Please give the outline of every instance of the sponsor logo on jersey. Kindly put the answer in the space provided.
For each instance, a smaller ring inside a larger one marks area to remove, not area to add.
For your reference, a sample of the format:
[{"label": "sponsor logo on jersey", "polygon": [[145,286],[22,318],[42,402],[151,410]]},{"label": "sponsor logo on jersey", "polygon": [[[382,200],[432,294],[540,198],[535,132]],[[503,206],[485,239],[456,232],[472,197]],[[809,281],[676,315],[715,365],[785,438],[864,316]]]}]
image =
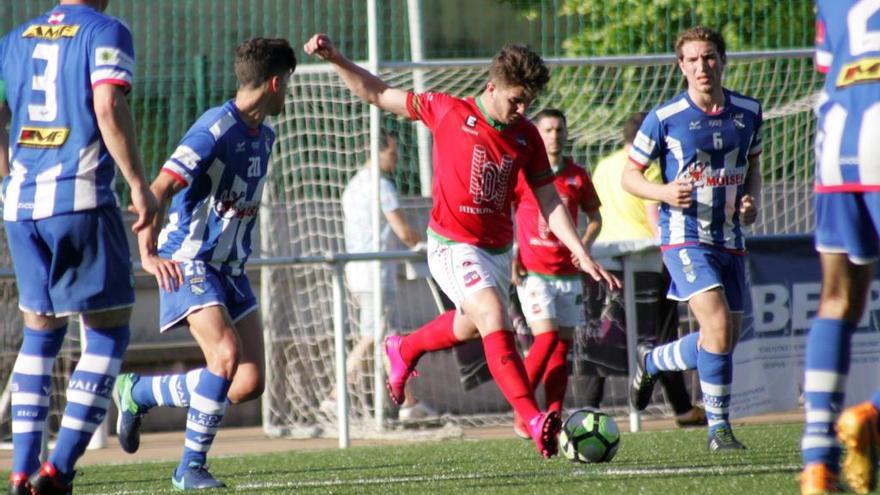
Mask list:
[{"label": "sponsor logo on jersey", "polygon": [[28,27],[22,34],[22,38],[34,38],[50,40],[58,40],[64,37],[72,38],[77,35],[80,25],[64,25],[60,24],[50,25],[45,25],[35,24]]},{"label": "sponsor logo on jersey", "polygon": [[869,57],[844,65],[840,71],[836,83],[837,88],[842,88],[854,84],[868,82],[872,82],[880,80],[880,58],[874,57]]},{"label": "sponsor logo on jersey", "polygon": [[500,163],[494,163],[483,145],[475,145],[473,150],[469,188],[474,204],[492,206],[500,210],[504,206],[504,202],[507,197],[509,181],[513,172],[513,157],[505,154],[501,155]]},{"label": "sponsor logo on jersey", "polygon": [[215,213],[218,217],[226,219],[245,218],[256,216],[259,210],[259,201],[248,202],[243,200],[246,194],[245,192],[238,192],[226,190],[221,193],[218,199],[214,202],[213,207]]},{"label": "sponsor logo on jersey", "polygon": [[19,146],[37,148],[54,148],[61,147],[65,142],[70,132],[69,128],[44,128],[23,126],[21,129],[17,143]]},{"label": "sponsor logo on jersey", "polygon": [[473,128],[476,126],[477,120],[476,116],[472,115],[469,115],[466,119],[466,120],[465,124],[469,127]]},{"label": "sponsor logo on jersey", "polygon": [[117,48],[108,46],[101,46],[96,48],[95,53],[96,65],[107,65],[118,66],[124,68],[129,69],[134,65],[134,61],[131,57],[121,50]]},{"label": "sponsor logo on jersey", "polygon": [[58,13],[53,13],[49,16],[48,20],[49,24],[60,24],[63,20],[65,16],[65,14],[61,12],[56,12]]},{"label": "sponsor logo on jersey", "polygon": [[721,187],[742,185],[745,180],[745,174],[741,172],[729,173],[729,170],[723,169],[713,170],[709,164],[704,162],[697,161],[687,166],[681,177],[691,182],[696,187]]}]

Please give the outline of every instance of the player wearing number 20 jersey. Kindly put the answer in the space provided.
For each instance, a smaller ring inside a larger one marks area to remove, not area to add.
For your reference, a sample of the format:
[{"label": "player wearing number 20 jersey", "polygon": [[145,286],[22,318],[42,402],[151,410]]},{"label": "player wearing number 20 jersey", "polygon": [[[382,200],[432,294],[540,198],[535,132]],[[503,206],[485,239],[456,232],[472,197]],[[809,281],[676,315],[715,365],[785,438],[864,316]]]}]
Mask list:
[{"label": "player wearing number 20 jersey", "polygon": [[0,78],[6,82],[6,99],[14,113],[10,128],[11,176],[5,183],[4,220],[38,219],[71,212],[83,211],[116,203],[113,187],[115,172],[113,161],[100,135],[91,97],[93,87],[106,83],[119,85],[128,90],[131,85],[134,67],[134,55],[131,31],[120,21],[86,6],[64,5],[16,28],[0,42]]}]

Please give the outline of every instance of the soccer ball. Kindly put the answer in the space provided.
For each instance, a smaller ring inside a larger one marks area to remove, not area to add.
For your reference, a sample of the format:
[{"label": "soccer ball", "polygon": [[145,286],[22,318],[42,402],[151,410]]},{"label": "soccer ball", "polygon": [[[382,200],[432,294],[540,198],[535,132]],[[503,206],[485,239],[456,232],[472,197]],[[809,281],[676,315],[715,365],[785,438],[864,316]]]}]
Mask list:
[{"label": "soccer ball", "polygon": [[604,413],[585,409],[573,412],[565,421],[559,434],[559,446],[564,456],[571,461],[584,463],[603,462],[610,462],[617,452],[620,442],[620,434],[617,424],[611,417]]}]

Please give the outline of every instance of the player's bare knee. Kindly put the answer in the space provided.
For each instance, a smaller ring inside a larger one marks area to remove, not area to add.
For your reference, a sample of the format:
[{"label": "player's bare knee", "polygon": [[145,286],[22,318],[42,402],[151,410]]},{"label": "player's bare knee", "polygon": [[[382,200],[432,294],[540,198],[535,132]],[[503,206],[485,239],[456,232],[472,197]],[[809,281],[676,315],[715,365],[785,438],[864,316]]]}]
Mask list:
[{"label": "player's bare knee", "polygon": [[220,342],[214,346],[206,356],[208,367],[213,372],[228,379],[232,379],[237,369],[239,361],[238,352],[238,348],[234,340],[228,339]]},{"label": "player's bare knee", "polygon": [[40,331],[49,331],[59,329],[67,323],[67,318],[65,317],[60,318],[53,316],[34,314],[36,313],[23,312],[23,321],[26,327],[32,329]]}]

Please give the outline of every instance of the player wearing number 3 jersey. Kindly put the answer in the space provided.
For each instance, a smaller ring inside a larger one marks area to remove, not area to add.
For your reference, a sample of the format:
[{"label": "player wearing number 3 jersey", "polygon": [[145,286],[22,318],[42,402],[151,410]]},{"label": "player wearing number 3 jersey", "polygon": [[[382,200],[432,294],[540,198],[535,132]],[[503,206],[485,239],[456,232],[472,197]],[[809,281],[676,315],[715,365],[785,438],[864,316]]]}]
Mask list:
[{"label": "player wearing number 3 jersey", "polygon": [[817,2],[816,67],[827,76],[817,107],[818,123],[816,137],[816,221],[815,244],[821,260],[822,286],[818,314],[811,324],[806,347],[804,390],[806,422],[801,445],[804,468],[801,478],[801,492],[806,494],[836,492],[841,448],[835,440],[835,433],[847,449],[842,468],[848,486],[856,493],[867,493],[876,487],[877,477],[879,391],[868,400],[843,411],[852,337],[864,311],[866,297],[880,251],[880,142],[880,77],[876,69],[880,61],[880,2],[873,0],[821,0]]},{"label": "player wearing number 3 jersey", "polygon": [[489,69],[489,80],[480,96],[461,98],[441,93],[413,93],[396,89],[345,58],[325,35],[316,34],[304,46],[306,53],[317,55],[331,63],[350,90],[360,98],[389,112],[424,123],[434,135],[432,205],[429,227],[429,265],[431,273],[459,310],[455,315],[444,314],[406,337],[389,336],[384,344],[390,364],[388,384],[393,401],[401,402],[405,384],[423,353],[448,348],[468,339],[482,338],[489,369],[502,392],[518,414],[528,422],[529,434],[544,457],[556,454],[556,435],[560,423],[558,411],[543,413],[538,408],[522,362],[516,350],[505,305],[510,279],[512,232],[511,201],[518,174],[522,172],[529,188],[533,191],[552,232],[571,250],[583,270],[617,288],[618,281],[606,273],[585,251],[572,224],[571,218],[559,199],[541,139],[534,125],[522,116],[549,78],[549,72],[539,56],[522,45],[507,45],[495,57]]},{"label": "player wearing number 3 jersey", "polygon": [[[0,175],[4,175],[4,220],[25,327],[23,341],[11,377],[13,459],[9,493],[63,494],[72,492],[75,463],[106,414],[112,388],[130,337],[129,320],[134,297],[130,255],[117,199],[113,189],[116,165],[130,186],[132,205],[139,215],[133,230],[141,230],[153,220],[157,201],[151,193],[138,156],[131,114],[124,95],[131,89],[135,64],[131,31],[122,21],[103,14],[107,0],[65,0],[58,6],[9,32],[0,42],[0,77],[7,91],[0,105]],[[53,365],[64,339],[68,315],[82,314],[84,351],[69,381],[66,404],[55,446],[49,458],[38,471],[43,432],[49,408]]]}]

